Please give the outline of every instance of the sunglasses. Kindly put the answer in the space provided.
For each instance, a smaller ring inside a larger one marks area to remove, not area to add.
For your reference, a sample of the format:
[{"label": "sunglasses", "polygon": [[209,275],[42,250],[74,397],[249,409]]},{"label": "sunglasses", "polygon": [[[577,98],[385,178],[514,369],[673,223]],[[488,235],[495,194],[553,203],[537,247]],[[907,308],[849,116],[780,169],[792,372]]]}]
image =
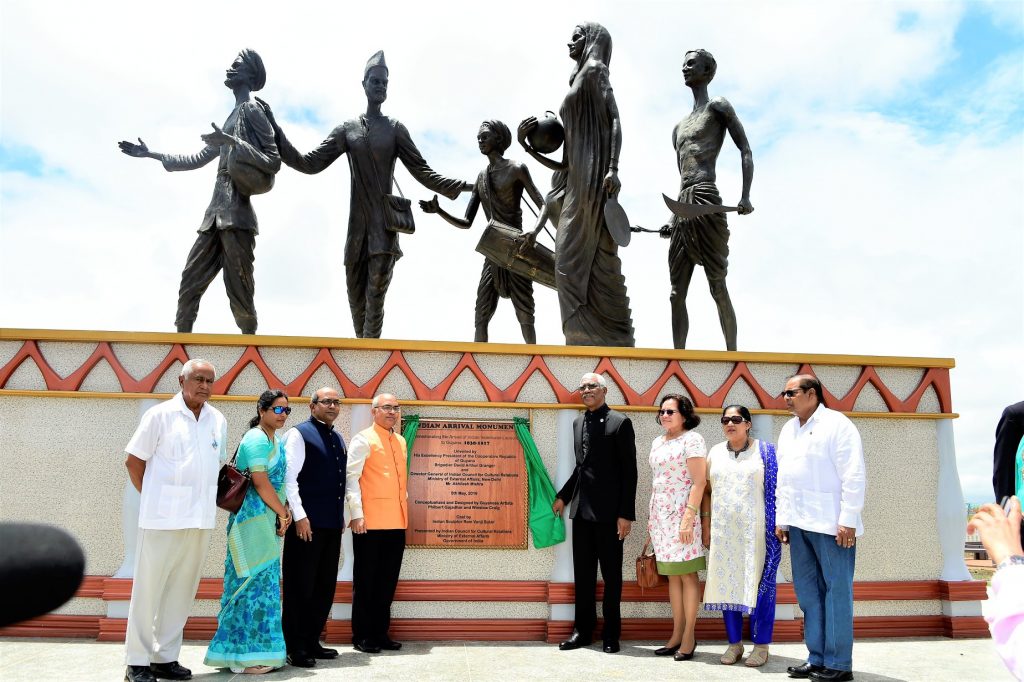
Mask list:
[{"label": "sunglasses", "polygon": [[742,416],[735,415],[731,416],[724,416],[720,418],[721,424],[726,425],[730,423],[735,424],[740,424],[746,421]]},{"label": "sunglasses", "polygon": [[343,402],[339,399],[322,399],[313,402],[327,406],[332,407],[340,406]]},{"label": "sunglasses", "polygon": [[806,390],[802,388],[793,389],[784,390],[781,395],[787,398],[791,398],[800,392]]},{"label": "sunglasses", "polygon": [[661,416],[671,416],[676,414],[678,410],[670,409],[660,409],[657,413]]},{"label": "sunglasses", "polygon": [[578,389],[581,392],[588,390],[596,390],[601,386],[597,383],[587,383],[585,384],[581,384]]},{"label": "sunglasses", "polygon": [[284,414],[289,416],[292,410],[289,406],[275,406],[271,408],[272,412],[276,415]]}]

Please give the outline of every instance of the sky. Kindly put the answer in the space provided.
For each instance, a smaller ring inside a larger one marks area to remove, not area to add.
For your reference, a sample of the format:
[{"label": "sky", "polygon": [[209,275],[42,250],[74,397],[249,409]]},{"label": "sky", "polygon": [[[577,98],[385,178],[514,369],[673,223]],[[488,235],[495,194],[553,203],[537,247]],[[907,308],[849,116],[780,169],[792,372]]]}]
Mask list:
[{"label": "sky", "polygon": [[[115,143],[140,137],[156,152],[187,153],[201,150],[200,135],[226,118],[234,103],[223,73],[243,46],[259,51],[267,67],[266,99],[297,148],[309,151],[336,125],[364,111],[363,65],[376,50],[384,49],[391,76],[384,112],[404,122],[431,167],[447,176],[473,180],[486,163],[474,144],[479,122],[497,117],[509,125],[560,107],[572,66],[565,45],[578,22],[600,21],[613,35],[611,78],[622,121],[621,202],[634,225],[657,228],[670,217],[660,197],[679,188],[671,130],[693,107],[679,70],[687,49],[708,48],[719,64],[709,95],[731,101],[754,150],[753,215],[732,216],[728,284],[739,320],[739,351],[950,357],[958,466],[968,502],[990,499],[993,434],[1002,407],[1024,399],[1024,10],[1022,2],[789,2],[387,3],[355,7],[350,3],[67,3],[0,0],[0,287],[0,326],[19,328],[172,331],[180,272],[210,197],[216,166],[170,175],[154,160],[125,157]],[[343,158],[317,176],[282,169],[271,192],[253,199],[260,227],[256,250],[256,302],[262,334],[352,337],[342,258],[348,215],[349,171]],[[416,235],[402,238],[403,250],[387,299],[384,338],[472,341],[474,299],[483,258],[473,250],[485,221],[464,232],[419,212]],[[621,253],[639,347],[671,348],[667,241],[641,233]],[[724,350],[724,342],[701,269],[690,287],[691,349]],[[220,280],[204,296],[195,332],[236,332]],[[563,344],[556,294],[536,287],[538,343]],[[727,204],[740,196],[740,159],[728,138],[718,161],[718,186]],[[502,301],[489,330],[492,342],[522,341],[510,301]],[[547,192],[551,175],[514,143],[507,155],[526,162],[540,191]],[[433,196],[399,168],[397,181],[413,200]],[[461,216],[468,195],[440,205]]]}]

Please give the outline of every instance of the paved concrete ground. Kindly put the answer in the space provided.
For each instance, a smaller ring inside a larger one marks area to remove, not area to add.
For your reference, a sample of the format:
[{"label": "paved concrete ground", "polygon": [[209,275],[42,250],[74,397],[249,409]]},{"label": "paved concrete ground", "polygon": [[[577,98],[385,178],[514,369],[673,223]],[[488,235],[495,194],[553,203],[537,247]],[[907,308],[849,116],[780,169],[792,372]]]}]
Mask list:
[{"label": "paved concrete ground", "polygon": [[[654,657],[651,651],[662,643],[629,641],[619,654],[607,655],[595,648],[560,653],[556,646],[537,643],[410,642],[399,652],[368,656],[340,646],[341,656],[333,661],[320,662],[314,670],[288,667],[261,677],[237,675],[203,666],[206,644],[187,641],[180,662],[193,669],[195,680],[217,682],[232,680],[302,680],[312,682],[366,680],[453,680],[478,682],[486,680],[627,680],[633,682],[683,679],[722,680],[789,680],[784,668],[801,662],[806,651],[801,644],[774,644],[768,664],[760,669],[746,669],[740,664],[726,668],[717,661],[725,646],[720,642],[701,644],[694,661],[678,662]],[[861,640],[854,645],[855,679],[861,682],[884,682],[894,680],[954,680],[958,682],[1012,680],[988,639],[964,640],[930,638],[907,640]],[[83,640],[31,639],[0,639],[0,680],[6,682],[60,680],[115,682],[123,677],[123,645]]]}]

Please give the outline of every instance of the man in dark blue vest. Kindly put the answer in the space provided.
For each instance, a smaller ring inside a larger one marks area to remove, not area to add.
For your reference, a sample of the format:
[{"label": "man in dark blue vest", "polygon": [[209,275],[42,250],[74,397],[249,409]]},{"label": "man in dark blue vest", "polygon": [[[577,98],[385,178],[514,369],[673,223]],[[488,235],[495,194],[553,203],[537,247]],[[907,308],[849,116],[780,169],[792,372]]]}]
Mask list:
[{"label": "man in dark blue vest", "polygon": [[334,388],[324,387],[315,392],[310,401],[311,418],[288,431],[284,440],[287,462],[286,491],[294,522],[285,535],[283,559],[283,628],[289,664],[299,667],[313,667],[316,659],[333,659],[339,654],[336,650],[323,647],[319,638],[328,617],[334,598],[344,522],[344,505],[347,457],[344,441],[332,425],[339,415],[341,402],[339,394]]}]

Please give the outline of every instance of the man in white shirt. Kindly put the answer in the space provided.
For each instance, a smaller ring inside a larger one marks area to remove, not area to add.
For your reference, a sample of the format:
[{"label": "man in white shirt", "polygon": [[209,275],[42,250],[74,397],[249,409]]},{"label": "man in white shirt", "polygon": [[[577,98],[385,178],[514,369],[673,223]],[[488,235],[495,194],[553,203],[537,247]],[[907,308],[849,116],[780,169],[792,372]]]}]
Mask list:
[{"label": "man in white shirt", "polygon": [[345,526],[346,454],[345,443],[333,425],[340,413],[341,399],[336,389],[325,387],[314,392],[310,404],[310,419],[294,427],[285,436],[285,450],[287,461],[286,492],[295,522],[285,535],[283,558],[283,631],[290,665],[298,667],[314,667],[316,659],[334,659],[339,654],[336,650],[323,647],[319,639],[334,600],[341,547],[341,537]]},{"label": "man in white shirt", "polygon": [[180,393],[147,411],[126,448],[126,466],[131,481],[141,494],[138,543],[126,637],[127,682],[154,682],[156,677],[179,680],[191,679],[191,671],[177,663],[183,632],[198,585],[216,515],[217,478],[220,466],[226,459],[227,426],[223,414],[208,404],[215,378],[215,368],[206,360],[194,359],[185,363],[179,377]]},{"label": "man in white shirt", "polygon": [[857,429],[845,415],[826,407],[820,382],[813,375],[795,375],[788,380],[783,393],[788,409],[796,416],[784,425],[778,439],[777,534],[781,542],[790,545],[794,587],[804,618],[804,633],[809,655],[805,664],[787,668],[791,677],[833,682],[852,680],[853,610],[853,582],[856,538],[863,534],[862,514],[866,481],[862,443]]}]

